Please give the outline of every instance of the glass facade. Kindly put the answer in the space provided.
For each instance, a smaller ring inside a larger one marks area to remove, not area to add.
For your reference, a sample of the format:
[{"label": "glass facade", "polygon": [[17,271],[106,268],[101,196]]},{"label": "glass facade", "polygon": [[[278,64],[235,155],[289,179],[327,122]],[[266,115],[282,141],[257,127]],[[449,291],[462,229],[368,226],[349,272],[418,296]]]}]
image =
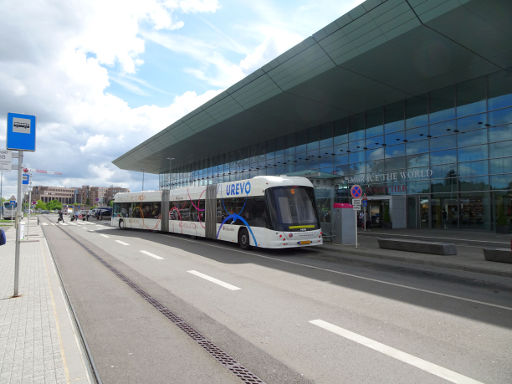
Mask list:
[{"label": "glass facade", "polygon": [[[510,232],[512,227],[512,74],[503,71],[387,105],[260,144],[249,146],[215,158],[202,159],[189,169],[171,175],[171,188],[239,180],[259,175],[304,174],[322,175],[331,181],[338,202],[349,202],[348,188],[354,184],[362,185],[369,199],[370,225],[382,225],[385,221],[390,199],[399,196],[404,205],[404,224],[400,227],[419,228],[469,228]],[[169,188],[169,174],[161,174],[160,188]]]}]

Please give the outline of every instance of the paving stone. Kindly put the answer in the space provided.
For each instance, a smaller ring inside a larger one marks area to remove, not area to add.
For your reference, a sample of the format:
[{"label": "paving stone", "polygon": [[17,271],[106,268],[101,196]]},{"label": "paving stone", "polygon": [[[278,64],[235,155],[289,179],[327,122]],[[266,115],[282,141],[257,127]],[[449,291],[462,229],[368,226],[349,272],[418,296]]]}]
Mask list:
[{"label": "paving stone", "polygon": [[[21,296],[17,298],[12,298],[14,283],[14,263],[15,229],[10,229],[6,232],[8,243],[1,248],[2,255],[11,255],[11,257],[0,257],[0,384],[30,383],[39,384],[63,384],[67,383],[54,310],[48,272],[49,266],[45,264],[45,251],[40,242],[21,243],[20,251],[19,292]],[[41,227],[30,228],[30,232],[42,234]]]}]

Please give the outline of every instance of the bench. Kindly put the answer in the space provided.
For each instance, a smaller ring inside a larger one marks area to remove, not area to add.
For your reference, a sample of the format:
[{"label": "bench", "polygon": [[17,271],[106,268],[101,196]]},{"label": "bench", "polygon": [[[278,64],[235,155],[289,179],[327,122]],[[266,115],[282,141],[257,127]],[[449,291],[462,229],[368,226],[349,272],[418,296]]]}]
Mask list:
[{"label": "bench", "polygon": [[431,254],[444,255],[457,255],[457,250],[455,244],[447,243],[428,242],[416,240],[409,240],[385,238],[377,238],[378,242],[380,248],[387,249],[397,250],[409,252],[414,252]]},{"label": "bench", "polygon": [[336,235],[332,233],[332,226],[330,222],[321,222],[320,225],[321,223],[322,238],[324,242],[328,241],[329,242],[333,242]]},{"label": "bench", "polygon": [[330,242],[333,242],[336,236],[337,235],[332,234],[328,234],[322,233],[322,239],[325,243],[326,241]]},{"label": "bench", "polygon": [[508,249],[494,249],[484,248],[483,250],[485,259],[489,261],[505,263],[507,263],[511,264],[512,262],[512,251]]}]

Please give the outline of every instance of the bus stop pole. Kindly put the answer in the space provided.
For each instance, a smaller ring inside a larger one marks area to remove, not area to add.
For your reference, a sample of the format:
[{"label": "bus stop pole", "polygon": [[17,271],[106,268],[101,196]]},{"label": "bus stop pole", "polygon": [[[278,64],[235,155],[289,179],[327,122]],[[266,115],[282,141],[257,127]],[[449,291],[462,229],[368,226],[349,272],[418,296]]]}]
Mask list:
[{"label": "bus stop pole", "polygon": [[18,295],[19,266],[20,242],[21,233],[20,230],[20,224],[22,212],[22,206],[21,202],[22,194],[22,171],[23,155],[23,151],[19,150],[18,153],[18,174],[17,197],[17,205],[15,227],[16,225],[16,232],[15,255],[15,265],[14,286],[14,290],[13,297],[17,297]]},{"label": "bus stop pole", "polygon": [[30,173],[29,175],[29,182],[28,186],[29,192],[28,212],[27,229],[27,238],[29,237],[29,233],[31,214],[31,208],[32,204],[31,197],[31,193],[32,189],[31,182],[32,175]]},{"label": "bus stop pole", "polygon": [[357,227],[358,219],[358,210],[353,211],[355,212],[355,247],[357,250],[358,246],[358,225]]}]

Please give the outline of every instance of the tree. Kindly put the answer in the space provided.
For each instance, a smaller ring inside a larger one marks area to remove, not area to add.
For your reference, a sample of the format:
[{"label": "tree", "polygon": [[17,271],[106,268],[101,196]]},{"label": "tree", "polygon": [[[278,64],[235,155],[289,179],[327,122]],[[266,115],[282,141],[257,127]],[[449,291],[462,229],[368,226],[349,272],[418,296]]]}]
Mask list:
[{"label": "tree", "polygon": [[46,210],[48,209],[47,206],[48,205],[41,200],[37,200],[35,207],[35,209]]},{"label": "tree", "polygon": [[54,199],[47,203],[47,209],[52,210],[61,210],[62,208],[62,203],[59,201]]}]

